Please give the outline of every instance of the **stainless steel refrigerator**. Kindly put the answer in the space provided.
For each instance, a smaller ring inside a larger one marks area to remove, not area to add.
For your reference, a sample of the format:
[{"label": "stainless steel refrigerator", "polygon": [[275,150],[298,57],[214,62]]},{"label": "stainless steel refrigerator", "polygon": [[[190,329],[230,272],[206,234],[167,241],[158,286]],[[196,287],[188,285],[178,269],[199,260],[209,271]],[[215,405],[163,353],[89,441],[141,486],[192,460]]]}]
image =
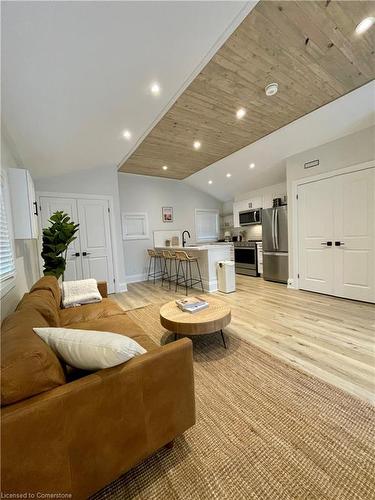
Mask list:
[{"label": "stainless steel refrigerator", "polygon": [[262,236],[263,258],[263,278],[266,280],[287,283],[288,277],[288,232],[287,205],[262,210]]}]

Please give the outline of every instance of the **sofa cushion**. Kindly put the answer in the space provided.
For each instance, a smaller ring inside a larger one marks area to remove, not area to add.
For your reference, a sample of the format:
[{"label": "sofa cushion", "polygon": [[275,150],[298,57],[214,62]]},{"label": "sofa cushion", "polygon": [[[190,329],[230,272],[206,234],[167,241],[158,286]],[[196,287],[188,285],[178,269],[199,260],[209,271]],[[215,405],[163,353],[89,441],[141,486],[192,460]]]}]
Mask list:
[{"label": "sofa cushion", "polygon": [[48,323],[48,325],[54,327],[58,327],[60,323],[59,314],[59,310],[56,304],[54,296],[50,290],[44,289],[46,290],[38,289],[40,290],[35,290],[31,293],[25,294],[15,310],[20,311],[27,309],[33,309],[39,312]]},{"label": "sofa cushion", "polygon": [[142,328],[127,316],[125,312],[121,315],[115,316],[107,318],[99,319],[83,323],[77,323],[67,328],[72,328],[112,332],[127,336],[135,340],[148,351],[151,351],[157,348],[158,346],[145,332]]},{"label": "sofa cushion", "polygon": [[85,322],[80,322],[70,326],[67,327],[73,328],[102,331],[109,331],[129,336],[131,338],[145,334],[144,330],[137,324],[132,320],[124,312],[120,315],[113,316],[106,318],[101,318]]},{"label": "sofa cushion", "polygon": [[126,362],[135,357],[148,352],[132,338],[111,332],[67,328],[39,327],[33,330],[50,346],[57,356],[67,364],[81,370],[95,371],[116,366]]},{"label": "sofa cushion", "polygon": [[66,326],[72,324],[90,321],[97,319],[110,317],[123,314],[124,312],[118,304],[112,300],[105,298],[99,303],[88,304],[77,307],[59,310],[60,322],[60,326]]},{"label": "sofa cushion", "polygon": [[65,383],[65,376],[60,362],[49,346],[42,341],[34,332],[32,328],[49,326],[47,321],[38,310],[26,308],[10,314],[2,323],[1,342],[1,366],[0,370],[1,380],[1,402],[2,406],[15,403],[35,395],[52,389]]},{"label": "sofa cushion", "polygon": [[52,294],[55,300],[57,308],[60,308],[61,304],[61,292],[59,284],[57,279],[53,276],[44,276],[37,281],[31,288],[30,293],[36,290],[49,290]]}]

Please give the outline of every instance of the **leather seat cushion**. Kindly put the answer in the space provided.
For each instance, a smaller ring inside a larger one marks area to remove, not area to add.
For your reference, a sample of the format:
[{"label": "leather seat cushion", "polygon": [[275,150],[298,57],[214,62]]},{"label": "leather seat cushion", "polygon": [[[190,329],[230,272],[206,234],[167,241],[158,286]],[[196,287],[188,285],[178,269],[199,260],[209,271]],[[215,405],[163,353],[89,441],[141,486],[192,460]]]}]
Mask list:
[{"label": "leather seat cushion", "polygon": [[132,320],[124,313],[121,315],[79,323],[75,323],[68,326],[68,328],[102,331],[107,331],[127,336],[135,340],[148,351],[153,350],[159,346],[154,342],[151,339],[139,325]]},{"label": "leather seat cushion", "polygon": [[56,304],[54,296],[52,292],[48,289],[42,290],[41,288],[30,293],[25,294],[22,299],[19,303],[16,309],[17,311],[21,311],[25,309],[33,309],[39,312],[47,322],[49,326],[56,327],[60,326],[59,310]]},{"label": "leather seat cushion", "polygon": [[1,366],[0,370],[1,386],[1,402],[2,406],[8,405],[23,400],[32,396],[52,389],[66,383],[64,372],[59,360],[47,344],[33,331],[33,327],[46,327],[50,325],[39,311],[26,307],[9,315],[2,323],[1,342]]},{"label": "leather seat cushion", "polygon": [[100,303],[94,303],[65,309],[61,309],[59,313],[60,317],[60,326],[67,326],[74,323],[75,324],[113,316],[124,314],[124,312],[118,304],[111,299],[104,298]]},{"label": "leather seat cushion", "polygon": [[38,280],[31,288],[30,293],[34,292],[36,290],[49,290],[52,294],[55,300],[57,308],[60,308],[61,304],[61,292],[59,284],[57,279],[53,276],[44,276]]}]

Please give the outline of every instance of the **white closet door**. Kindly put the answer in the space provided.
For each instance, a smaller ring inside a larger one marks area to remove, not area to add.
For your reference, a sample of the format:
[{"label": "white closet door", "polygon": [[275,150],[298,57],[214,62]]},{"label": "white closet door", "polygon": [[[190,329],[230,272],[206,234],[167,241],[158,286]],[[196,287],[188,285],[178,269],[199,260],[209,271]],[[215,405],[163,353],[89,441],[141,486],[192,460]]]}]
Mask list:
[{"label": "white closet door", "polygon": [[[75,223],[78,223],[77,203],[76,199],[53,197],[48,197],[40,196],[41,224],[42,229],[49,226],[48,220],[55,211],[63,211],[68,214]],[[66,281],[82,279],[83,275],[82,272],[82,267],[80,255],[80,247],[79,232],[76,233],[77,239],[70,244],[67,254],[66,267],[64,278]]]},{"label": "white closet door", "polygon": [[108,284],[108,292],[114,292],[114,278],[110,228],[109,207],[108,200],[78,199],[78,209],[80,228],[81,249],[83,276],[85,278],[94,278],[99,281],[104,279]]},{"label": "white closet door", "polygon": [[333,179],[328,179],[323,181],[308,183],[298,187],[298,222],[299,244],[299,287],[302,289],[329,294],[334,294],[334,272],[333,268],[334,256],[333,243],[334,224]]},{"label": "white closet door", "polygon": [[335,196],[335,232],[334,236],[335,266],[335,294],[342,297],[366,301],[375,301],[374,284],[375,280],[374,273],[375,254],[374,249],[374,228],[375,220],[374,216],[375,206],[374,194],[375,188],[375,168],[338,176],[334,179],[336,183]]}]

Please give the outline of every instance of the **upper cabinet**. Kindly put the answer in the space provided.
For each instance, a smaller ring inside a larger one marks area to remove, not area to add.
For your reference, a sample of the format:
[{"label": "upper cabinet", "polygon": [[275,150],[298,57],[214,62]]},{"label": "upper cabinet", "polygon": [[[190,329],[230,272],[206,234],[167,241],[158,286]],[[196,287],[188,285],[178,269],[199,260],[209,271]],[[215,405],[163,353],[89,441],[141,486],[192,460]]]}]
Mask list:
[{"label": "upper cabinet", "polygon": [[233,205],[233,211],[234,227],[240,227],[239,220],[239,214],[241,211],[261,208],[271,208],[273,205],[273,198],[283,198],[286,194],[286,186],[282,184],[270,186],[259,191],[254,191],[254,195],[253,197],[250,192],[247,199],[234,202]]},{"label": "upper cabinet", "polygon": [[34,185],[30,174],[28,170],[17,168],[8,168],[10,196],[12,208],[13,232],[15,239],[34,239],[38,238],[38,207],[36,199]]}]

